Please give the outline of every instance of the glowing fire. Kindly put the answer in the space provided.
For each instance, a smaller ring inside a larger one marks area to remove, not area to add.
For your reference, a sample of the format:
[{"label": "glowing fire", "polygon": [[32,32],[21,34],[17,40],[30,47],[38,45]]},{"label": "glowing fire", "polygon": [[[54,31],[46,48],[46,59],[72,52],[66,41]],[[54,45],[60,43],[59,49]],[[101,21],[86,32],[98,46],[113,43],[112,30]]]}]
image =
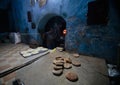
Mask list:
[{"label": "glowing fire", "polygon": [[67,31],[65,28],[63,31],[64,36],[65,34],[66,36]]}]

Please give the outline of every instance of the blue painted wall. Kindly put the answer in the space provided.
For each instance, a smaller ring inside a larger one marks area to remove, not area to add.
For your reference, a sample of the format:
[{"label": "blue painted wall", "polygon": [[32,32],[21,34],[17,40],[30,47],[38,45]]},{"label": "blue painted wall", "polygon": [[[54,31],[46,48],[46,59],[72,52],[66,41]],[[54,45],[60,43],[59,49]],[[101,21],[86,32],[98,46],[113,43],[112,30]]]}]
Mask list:
[{"label": "blue painted wall", "polygon": [[[109,21],[107,26],[86,26],[86,22],[87,16],[86,18],[88,8],[87,6],[88,2],[94,1],[92,0],[47,0],[47,4],[45,6],[41,7],[38,6],[40,5],[36,2],[33,7],[30,4],[30,0],[11,0],[12,7],[11,8],[10,17],[11,25],[10,23],[11,28],[13,28],[21,32],[23,37],[22,37],[24,42],[25,41],[24,36],[29,34],[31,38],[33,38],[39,41],[40,44],[42,44],[42,42],[40,34],[39,35],[38,30],[41,31],[49,18],[52,16],[57,15],[63,16],[67,23],[67,28],[66,26],[67,32],[65,44],[67,50],[70,50],[81,53],[82,54],[92,55],[103,58],[107,59],[110,62],[115,63],[117,58],[117,44],[120,43],[120,28],[119,24],[118,16],[114,7],[112,3],[112,0],[109,0]],[[33,21],[36,25],[36,29],[32,29],[31,26],[31,22],[28,22],[27,17],[27,11],[31,11],[32,15],[32,23]],[[28,28],[28,32],[26,32],[26,28]]]},{"label": "blue painted wall", "polygon": [[109,0],[109,17],[108,15],[109,20],[107,25],[105,26],[100,25],[92,26],[86,26],[86,16],[85,16],[87,8],[86,6],[85,8],[86,10],[82,9],[80,10],[85,10],[82,13],[78,11],[79,15],[78,17],[75,16],[67,19],[67,26],[68,33],[66,37],[66,47],[68,50],[72,50],[80,53],[83,54],[91,55],[96,56],[101,58],[105,58],[108,62],[116,63],[118,54],[117,48],[118,50],[118,45],[120,42],[120,21],[119,16],[115,7],[113,4],[112,0]]}]

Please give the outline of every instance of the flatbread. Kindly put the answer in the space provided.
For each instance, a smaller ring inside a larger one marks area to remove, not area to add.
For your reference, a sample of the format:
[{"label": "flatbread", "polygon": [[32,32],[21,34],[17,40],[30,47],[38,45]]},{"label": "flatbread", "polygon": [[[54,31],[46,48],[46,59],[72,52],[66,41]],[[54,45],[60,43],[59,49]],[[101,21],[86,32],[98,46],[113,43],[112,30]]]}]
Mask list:
[{"label": "flatbread", "polygon": [[42,48],[39,50],[43,51],[47,51],[49,49],[45,48]]},{"label": "flatbread", "polygon": [[59,56],[54,58],[57,60],[64,60],[64,58]]},{"label": "flatbread", "polygon": [[53,66],[54,70],[58,70],[63,69],[63,66],[57,66],[55,65]]},{"label": "flatbread", "polygon": [[35,50],[33,49],[28,49],[27,52],[31,52]]},{"label": "flatbread", "polygon": [[24,57],[28,57],[32,55],[31,53],[24,53],[23,55]]},{"label": "flatbread", "polygon": [[65,74],[66,79],[68,79],[70,81],[74,82],[78,80],[78,75],[76,73],[72,72],[69,72]]},{"label": "flatbread", "polygon": [[56,62],[55,65],[58,66],[63,66],[65,64],[61,62]]},{"label": "flatbread", "polygon": [[69,58],[64,58],[64,62],[67,63],[72,63],[72,60]]},{"label": "flatbread", "polygon": [[24,54],[28,53],[26,52],[28,51],[22,51],[19,53]]},{"label": "flatbread", "polygon": [[35,49],[42,49],[44,47],[38,47]]},{"label": "flatbread", "polygon": [[72,68],[72,64],[68,63],[64,63],[64,67],[65,69],[69,69]]},{"label": "flatbread", "polygon": [[33,55],[39,53],[38,51],[34,51],[30,53]]},{"label": "flatbread", "polygon": [[64,63],[64,61],[62,60],[53,60],[53,64],[60,63]]},{"label": "flatbread", "polygon": [[80,55],[76,53],[72,55],[76,58],[80,57]]},{"label": "flatbread", "polygon": [[73,65],[79,67],[77,66],[81,66],[81,63],[78,61],[73,61],[72,63]]},{"label": "flatbread", "polygon": [[37,46],[36,51],[41,51],[42,48],[43,50],[43,47],[38,47]]},{"label": "flatbread", "polygon": [[63,70],[61,69],[59,70],[53,70],[52,73],[57,76],[60,76],[63,72]]}]

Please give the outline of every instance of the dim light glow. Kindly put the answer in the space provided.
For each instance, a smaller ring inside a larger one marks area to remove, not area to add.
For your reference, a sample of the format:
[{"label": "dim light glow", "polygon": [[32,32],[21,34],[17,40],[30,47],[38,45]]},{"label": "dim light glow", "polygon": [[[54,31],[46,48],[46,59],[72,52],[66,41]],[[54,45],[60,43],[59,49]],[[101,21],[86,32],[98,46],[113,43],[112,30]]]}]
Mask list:
[{"label": "dim light glow", "polygon": [[65,34],[66,36],[67,31],[65,28],[63,31],[64,36]]}]

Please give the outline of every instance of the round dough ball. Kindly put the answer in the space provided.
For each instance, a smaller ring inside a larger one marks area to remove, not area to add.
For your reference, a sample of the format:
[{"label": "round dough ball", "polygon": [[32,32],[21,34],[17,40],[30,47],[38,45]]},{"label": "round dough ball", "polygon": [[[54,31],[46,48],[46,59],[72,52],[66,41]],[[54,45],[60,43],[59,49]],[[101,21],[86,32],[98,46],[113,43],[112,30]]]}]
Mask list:
[{"label": "round dough ball", "polygon": [[45,48],[41,48],[40,51],[47,51],[49,49]]},{"label": "round dough ball", "polygon": [[44,47],[38,47],[36,49],[40,50]]},{"label": "round dough ball", "polygon": [[38,51],[39,53],[40,49],[36,49],[33,51]]},{"label": "round dough ball", "polygon": [[39,53],[38,51],[34,51],[30,53],[33,54],[33,55]]},{"label": "round dough ball", "polygon": [[22,51],[19,53],[24,54],[28,53],[26,52],[28,51]]},{"label": "round dough ball", "polygon": [[76,73],[72,72],[69,72],[65,74],[65,77],[70,81],[74,82],[78,80],[78,75]]},{"label": "round dough ball", "polygon": [[23,55],[24,57],[28,57],[31,56],[31,53],[24,53]]},{"label": "round dough ball", "polygon": [[31,52],[35,50],[33,49],[28,49],[27,52]]}]

